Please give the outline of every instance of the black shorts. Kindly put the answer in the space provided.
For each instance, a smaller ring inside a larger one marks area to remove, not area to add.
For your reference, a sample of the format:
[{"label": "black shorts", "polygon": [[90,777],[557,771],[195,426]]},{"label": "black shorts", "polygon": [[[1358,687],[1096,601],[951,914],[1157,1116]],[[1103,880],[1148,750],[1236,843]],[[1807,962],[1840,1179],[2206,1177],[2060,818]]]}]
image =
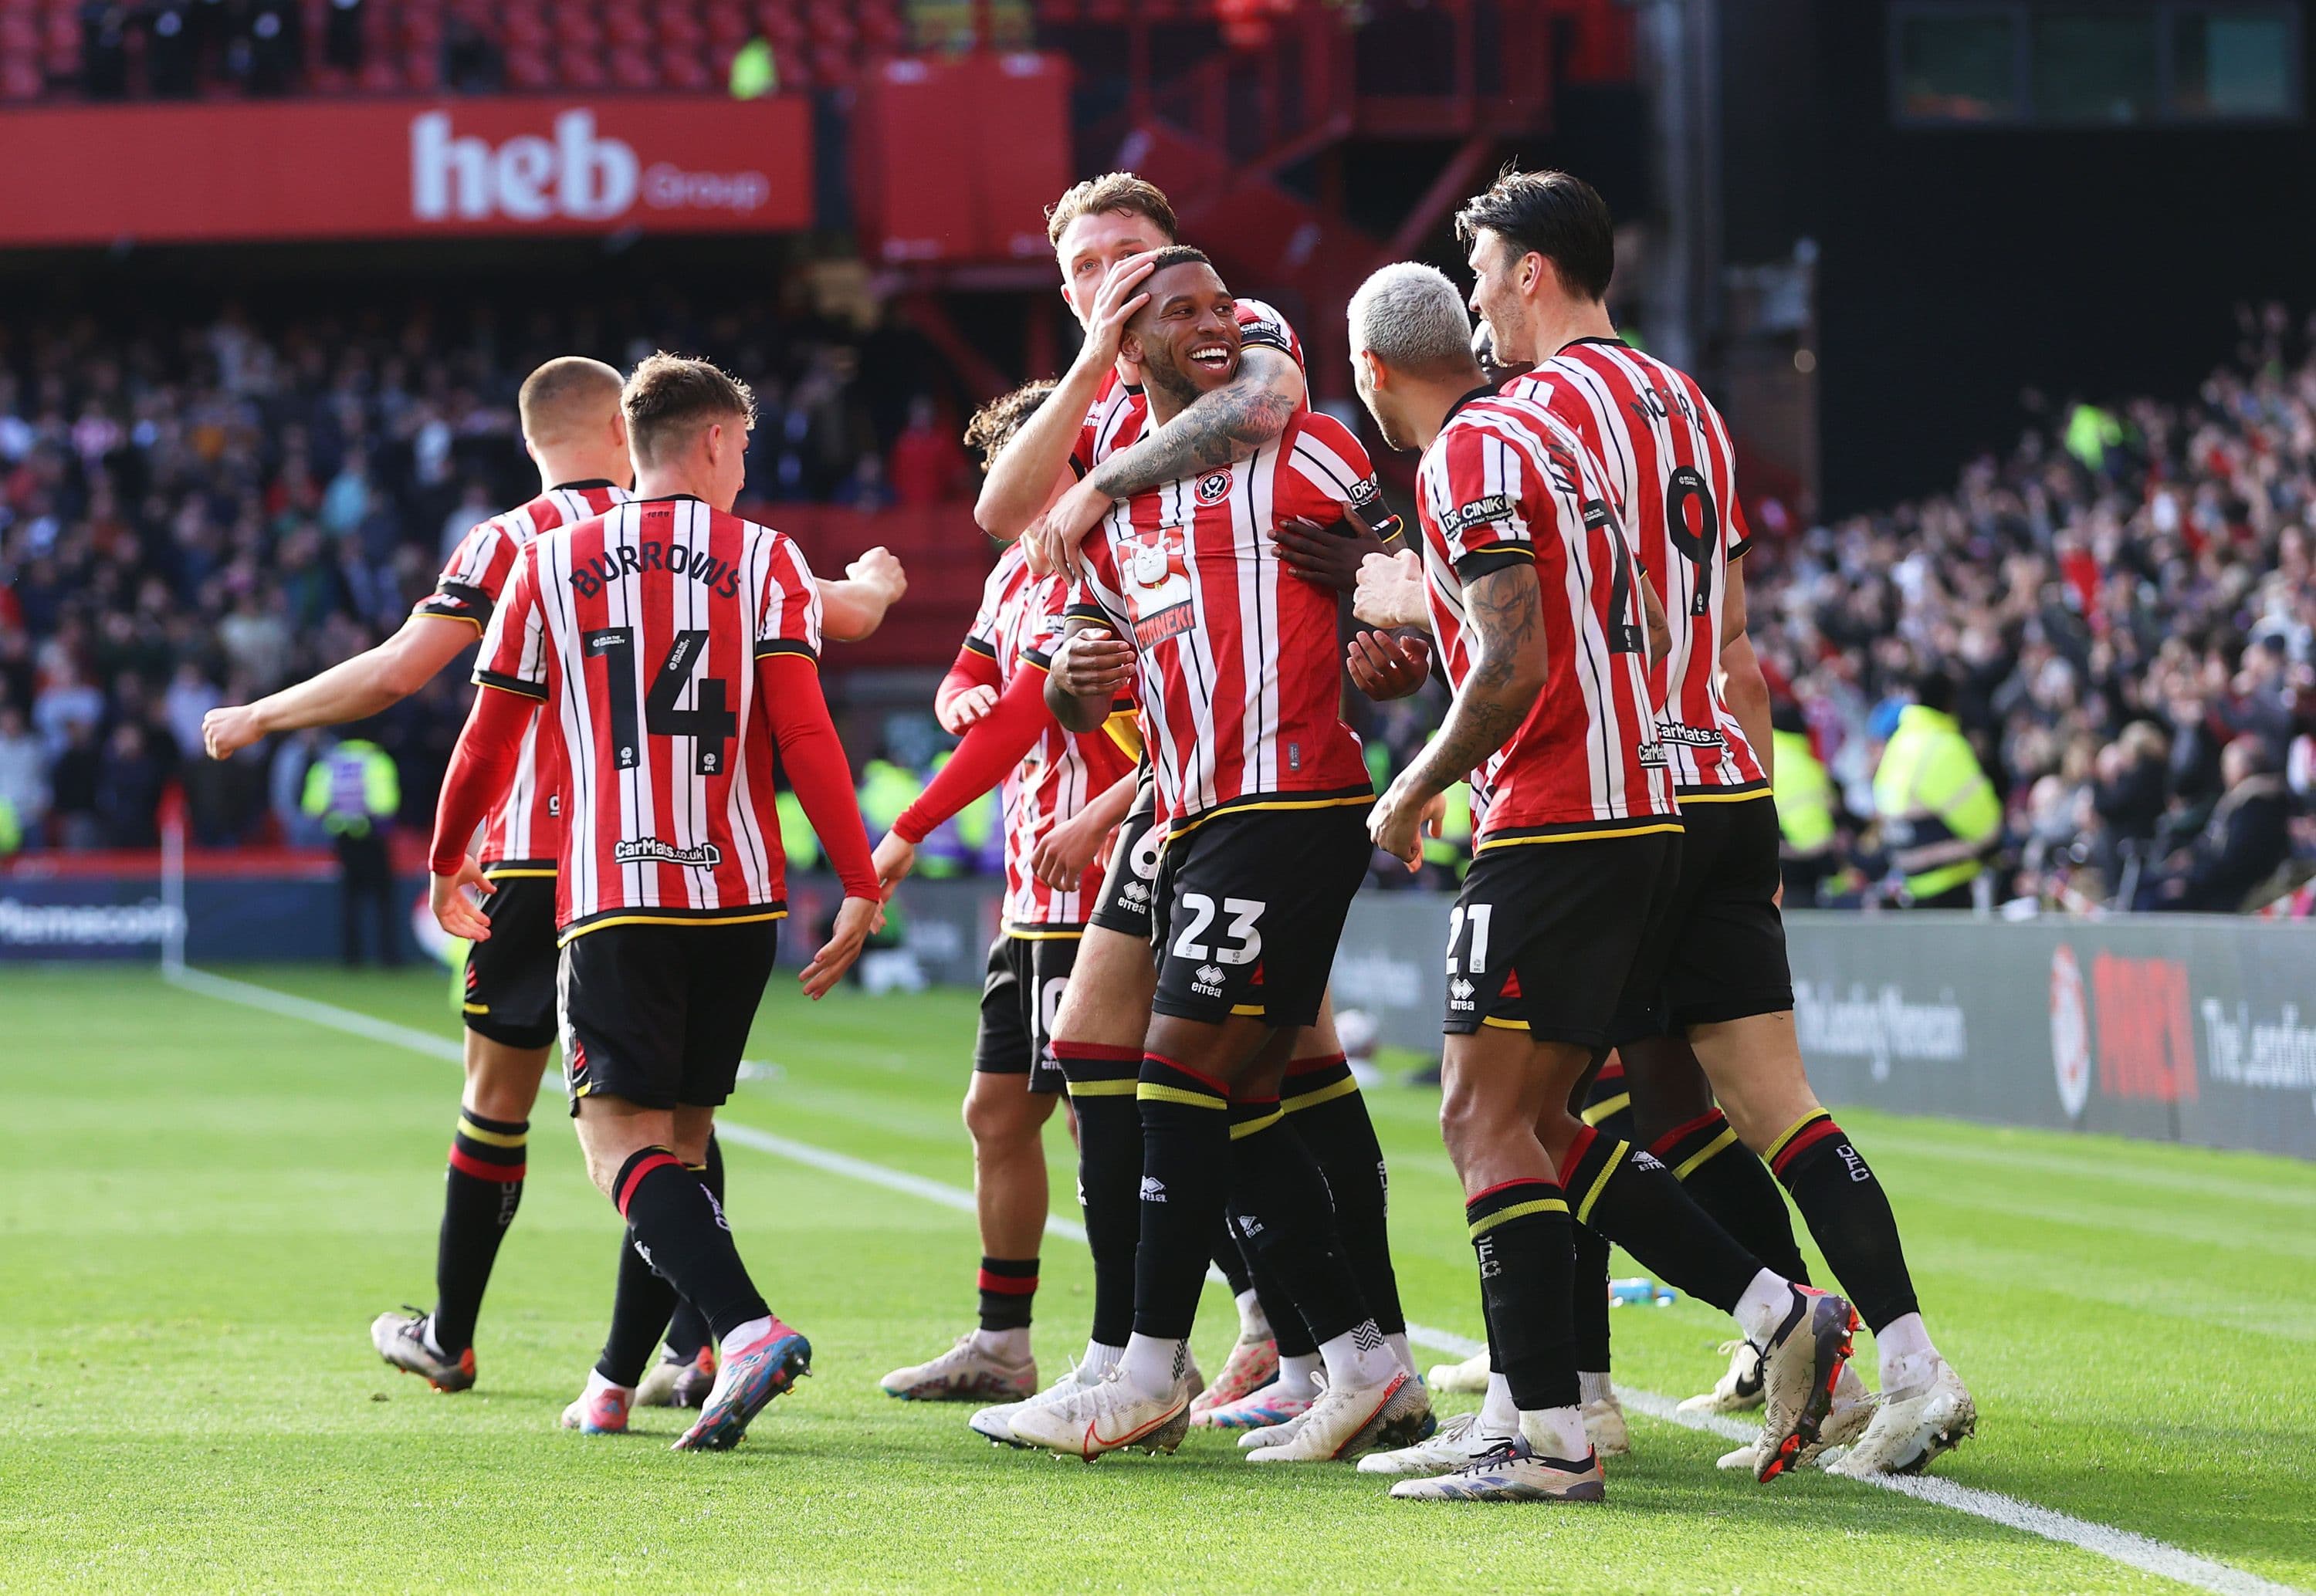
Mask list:
[{"label": "black shorts", "polygon": [[1367,833],[1367,802],[1312,809],[1247,809],[1217,813],[1167,844],[1155,888],[1154,941],[1158,973],[1153,1012],[1214,1023],[1234,1015],[1258,1017],[1275,1029],[1314,1024],[1326,990],[1348,909],[1365,876],[1374,849]]},{"label": "black shorts", "polygon": [[559,1003],[566,1078],[574,1116],[586,1095],[615,1096],[652,1109],[719,1105],[728,1098],[763,991],[775,962],[778,922],[608,925],[573,938],[561,949]]},{"label": "black shorts", "polygon": [[1669,916],[1664,977],[1660,991],[1640,995],[1619,1014],[1617,1029],[1619,1042],[1795,1006],[1782,917],[1775,899],[1780,884],[1779,830],[1774,801],[1765,794],[1735,802],[1683,800],[1684,840]]},{"label": "black shorts", "polygon": [[1121,825],[1096,906],[1090,916],[1090,924],[1145,941],[1150,938],[1152,898],[1164,838],[1156,825],[1154,783],[1146,761],[1141,767],[1136,797]]},{"label": "black shorts", "polygon": [[1573,1043],[1600,1053],[1616,1042],[1613,1026],[1626,991],[1652,991],[1661,982],[1665,913],[1670,903],[1684,839],[1678,832],[1660,831],[1615,837],[1487,846],[1483,838],[1451,917],[1445,1031],[1467,1035],[1485,1025],[1528,1031],[1535,1041]]},{"label": "black shorts", "polygon": [[1073,928],[1056,928],[1031,935],[1002,933],[991,945],[975,1042],[973,1068],[981,1073],[1029,1075],[1028,1089],[1034,1093],[1059,1094],[1066,1089],[1065,1079],[1050,1050],[1053,1022],[1073,965],[1082,932]]},{"label": "black shorts", "polygon": [[545,1049],[557,1036],[557,881],[554,867],[509,864],[502,873],[486,868],[492,885],[480,908],[491,922],[491,937],[469,946],[466,962],[462,1013],[467,1028],[492,1041],[519,1049]]}]

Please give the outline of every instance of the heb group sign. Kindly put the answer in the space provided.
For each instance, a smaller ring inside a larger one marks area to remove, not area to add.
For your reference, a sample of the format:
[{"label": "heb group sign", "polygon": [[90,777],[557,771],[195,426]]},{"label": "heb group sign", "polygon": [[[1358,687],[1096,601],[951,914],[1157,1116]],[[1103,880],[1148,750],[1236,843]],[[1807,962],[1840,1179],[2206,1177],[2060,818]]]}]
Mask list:
[{"label": "heb group sign", "polygon": [[0,112],[0,245],[321,239],[641,231],[764,233],[805,228],[813,222],[810,109],[806,102],[650,95],[53,109]]}]

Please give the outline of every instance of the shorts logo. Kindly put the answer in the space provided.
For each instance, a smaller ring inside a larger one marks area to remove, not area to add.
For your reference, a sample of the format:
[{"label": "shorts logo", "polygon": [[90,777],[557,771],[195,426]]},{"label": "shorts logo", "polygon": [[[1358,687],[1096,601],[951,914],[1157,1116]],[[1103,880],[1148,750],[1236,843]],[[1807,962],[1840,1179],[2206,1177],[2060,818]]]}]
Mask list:
[{"label": "shorts logo", "polygon": [[641,863],[670,864],[690,867],[711,868],[721,864],[723,857],[720,848],[712,843],[704,843],[690,847],[681,847],[656,838],[622,838],[614,847],[614,860],[620,864]]},{"label": "shorts logo", "polygon": [[1205,505],[1217,504],[1229,494],[1232,483],[1232,474],[1227,468],[1201,477],[1196,485],[1195,492],[1198,502]]},{"label": "shorts logo", "polygon": [[1155,1177],[1145,1175],[1141,1182],[1140,1192],[1140,1200],[1144,1201],[1162,1203],[1167,1201],[1165,1189],[1162,1182]]},{"label": "shorts logo", "polygon": [[1224,971],[1215,964],[1207,963],[1201,966],[1193,972],[1192,990],[1200,996],[1216,998],[1223,996]]},{"label": "shorts logo", "polygon": [[1644,1149],[1634,1149],[1630,1155],[1631,1163],[1635,1169],[1645,1171],[1661,1171],[1666,1167],[1654,1155]]},{"label": "shorts logo", "polygon": [[1451,1008],[1459,1011],[1470,1011],[1475,1007],[1473,998],[1476,991],[1474,985],[1467,980],[1458,977],[1450,983]]},{"label": "shorts logo", "polygon": [[1241,1215],[1238,1221],[1241,1231],[1244,1236],[1251,1238],[1261,1233],[1264,1228],[1257,1217],[1251,1215]]},{"label": "shorts logo", "polygon": [[1151,895],[1150,890],[1141,881],[1128,881],[1121,886],[1119,895],[1122,901],[1127,904],[1145,909],[1148,907]]}]

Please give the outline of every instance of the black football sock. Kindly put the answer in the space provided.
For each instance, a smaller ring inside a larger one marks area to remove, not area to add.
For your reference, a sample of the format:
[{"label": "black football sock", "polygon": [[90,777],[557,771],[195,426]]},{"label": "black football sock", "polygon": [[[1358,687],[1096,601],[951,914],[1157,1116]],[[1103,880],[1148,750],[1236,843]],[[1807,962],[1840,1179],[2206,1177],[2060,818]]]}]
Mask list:
[{"label": "black football sock", "polygon": [[1633,1141],[1634,1133],[1630,1095],[1621,1056],[1612,1053],[1590,1083],[1583,1107],[1577,1116],[1600,1134],[1616,1140]]},{"label": "black football sock", "polygon": [[1364,1097],[1345,1058],[1340,1054],[1291,1061],[1287,1068],[1281,1101],[1290,1129],[1302,1139],[1323,1174],[1332,1202],[1336,1228],[1364,1304],[1385,1335],[1403,1333],[1406,1326],[1391,1253],[1387,1219],[1388,1176],[1385,1158]]},{"label": "black football sock", "polygon": [[1344,1254],[1326,1184],[1303,1139],[1287,1125],[1278,1099],[1231,1103],[1232,1206],[1243,1240],[1286,1290],[1316,1343],[1323,1343],[1371,1320]]},{"label": "black football sock", "polygon": [[1249,1262],[1238,1241],[1232,1217],[1226,1212],[1223,1217],[1211,1246],[1211,1256],[1215,1266],[1225,1277],[1228,1289],[1234,1298],[1241,1297],[1254,1287]]},{"label": "black football sock", "polygon": [[1607,1284],[1610,1263],[1610,1243],[1589,1224],[1573,1226],[1574,1276],[1572,1317],[1577,1368],[1583,1373],[1609,1372],[1611,1335]]},{"label": "black football sock", "polygon": [[[1252,1247],[1242,1247],[1242,1253],[1252,1286],[1271,1331],[1278,1354],[1282,1358],[1315,1355],[1318,1346],[1293,1299],[1263,1256]],[[1241,1217],[1234,1201],[1227,1217],[1235,1237]]]},{"label": "black football sock", "polygon": [[1570,1299],[1575,1266],[1568,1205],[1560,1185],[1549,1180],[1519,1179],[1489,1188],[1465,1202],[1469,1234],[1478,1259],[1493,1371],[1505,1377],[1515,1405],[1523,1413],[1579,1405],[1580,1392]]},{"label": "black football sock", "polygon": [[1584,1128],[1567,1150],[1561,1173],[1578,1222],[1591,1225],[1661,1279],[1727,1312],[1732,1312],[1763,1265],[1689,1198],[1673,1175],[1654,1156]]},{"label": "black football sock", "polygon": [[699,1309],[718,1340],[738,1326],[769,1316],[771,1311],[746,1272],[718,1202],[695,1171],[686,1168],[666,1148],[650,1147],[634,1153],[622,1166],[612,1186],[614,1201],[654,1267],[673,1281],[678,1290]]},{"label": "black football sock", "polygon": [[1186,1341],[1195,1322],[1217,1213],[1224,1210],[1230,1165],[1230,1128],[1226,1089],[1221,1082],[1150,1054],[1142,1062],[1136,1096],[1144,1127],[1138,1241],[1136,1250],[1134,1333],[1154,1340]]},{"label": "black football sock", "polygon": [[1027,1328],[1032,1321],[1032,1305],[1038,1281],[1038,1260],[1035,1257],[1025,1259],[1001,1259],[984,1255],[981,1260],[978,1279],[980,1329],[992,1332]]},{"label": "black football sock", "polygon": [[1772,1144],[1768,1164],[1793,1197],[1837,1281],[1870,1328],[1877,1332],[1895,1319],[1920,1311],[1894,1215],[1883,1184],[1826,1111],[1821,1109],[1805,1117]]},{"label": "black football sock", "polygon": [[522,1193],[527,1157],[527,1122],[499,1122],[462,1110],[449,1153],[444,1209],[438,1243],[437,1298],[429,1325],[442,1352],[453,1357],[471,1346],[480,1308],[503,1233],[515,1216]]},{"label": "black football sock", "polygon": [[645,1258],[631,1228],[623,1236],[617,1276],[612,1319],[595,1371],[612,1384],[631,1388],[637,1386],[680,1299],[676,1288]]},{"label": "black football sock", "polygon": [[1140,1050],[1057,1042],[1051,1045],[1066,1077],[1078,1123],[1079,1167],[1078,1193],[1093,1265],[1094,1281],[1091,1340],[1102,1346],[1123,1347],[1133,1327],[1136,1254],[1141,1219],[1138,1190],[1144,1162],[1143,1121],[1136,1095],[1142,1062]]},{"label": "black football sock", "polygon": [[[700,1352],[712,1339],[705,1318],[689,1302],[679,1299],[665,1336],[666,1350],[678,1361],[688,1364],[695,1362]],[[720,1205],[725,1197],[725,1167],[719,1142],[712,1130],[708,1142],[703,1180]]]},{"label": "black football sock", "polygon": [[1650,1152],[1671,1170],[1695,1201],[1769,1269],[1796,1283],[1808,1284],[1807,1268],[1797,1246],[1786,1201],[1767,1167],[1744,1147],[1717,1108],[1670,1131],[1651,1146]]}]

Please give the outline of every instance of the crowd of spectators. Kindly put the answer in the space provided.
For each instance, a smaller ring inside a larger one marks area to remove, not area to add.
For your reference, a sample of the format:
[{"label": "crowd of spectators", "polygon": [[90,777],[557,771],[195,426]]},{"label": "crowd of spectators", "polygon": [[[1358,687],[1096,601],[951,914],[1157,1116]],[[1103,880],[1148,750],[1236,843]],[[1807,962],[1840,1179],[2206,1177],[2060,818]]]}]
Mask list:
[{"label": "crowd of spectators", "polygon": [[[819,318],[790,285],[755,307],[701,319],[669,297],[566,315],[471,302],[454,315],[417,303],[359,314],[224,312],[135,327],[86,318],[0,320],[0,847],[149,847],[163,789],[181,781],[199,844],[315,840],[297,801],[319,736],[283,740],[218,767],[198,758],[200,718],[361,650],[397,625],[464,528],[533,489],[513,432],[512,388],[539,358],[578,347],[639,356],[657,339],[715,350],[754,382],[762,412],[750,462],[752,500],[934,503],[970,486],[936,359],[912,336]],[[1953,679],[1957,718],[2005,800],[1999,896],[2066,907],[2232,909],[2316,850],[2308,796],[2316,746],[2316,331],[2273,307],[2244,317],[2241,346],[2188,403],[2057,406],[2005,457],[1972,462],[1950,493],[1804,530],[1763,505],[1747,569],[1753,637],[1786,715],[1799,714],[1843,802],[1831,900],[1869,898],[1887,873],[1870,817],[1879,748],[1927,671]],[[403,767],[406,823],[423,826],[464,709],[464,687],[441,680],[365,730]],[[1429,726],[1415,701],[1365,711],[1381,777]]]},{"label": "crowd of spectators", "polygon": [[[2273,306],[2240,312],[2240,346],[2186,403],[2140,399],[2112,412],[2081,402],[2051,407],[2007,457],[1973,461],[1950,493],[1778,537],[1772,527],[1747,564],[1751,632],[1774,687],[1797,705],[1852,816],[1871,816],[1871,779],[1881,744],[1923,673],[1940,670],[1955,683],[1957,717],[2004,799],[2008,823],[1997,897],[2057,907],[2235,909],[2316,853],[2310,770],[2316,702],[2316,327]],[[1845,827],[1854,892],[1874,873],[1874,837],[1862,819]]]},{"label": "crowd of spectators", "polygon": [[[462,295],[455,315],[417,304],[360,313],[221,314],[124,325],[116,318],[0,316],[0,850],[151,846],[163,787],[182,778],[195,841],[209,846],[312,838],[296,802],[316,737],[263,745],[221,767],[199,758],[201,714],[219,703],[246,701],[367,647],[399,625],[466,528],[538,491],[515,431],[513,392],[538,360],[577,348],[637,359],[659,340],[716,351],[753,383],[761,411],[748,472],[752,501],[934,502],[964,488],[965,459],[940,402],[938,367],[914,335],[816,316],[790,285],[761,304],[702,318],[676,298],[594,304],[583,315],[510,310]],[[441,679],[368,729],[402,767],[410,821],[423,826],[464,712],[464,684]]]}]

